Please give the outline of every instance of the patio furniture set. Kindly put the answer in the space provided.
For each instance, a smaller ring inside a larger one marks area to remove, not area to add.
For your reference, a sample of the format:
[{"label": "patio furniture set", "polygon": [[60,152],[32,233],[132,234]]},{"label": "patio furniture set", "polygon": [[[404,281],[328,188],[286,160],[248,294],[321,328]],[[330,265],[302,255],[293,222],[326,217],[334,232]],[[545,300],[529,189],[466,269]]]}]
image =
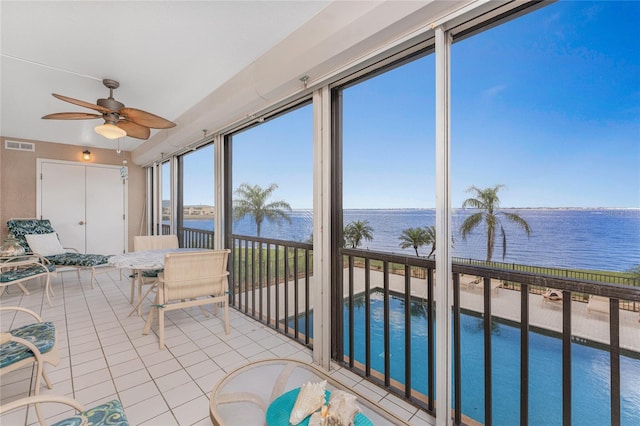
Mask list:
[{"label": "patio furniture set", "polygon": [[[176,236],[136,237],[136,247],[139,251],[114,257],[74,252],[62,247],[56,233],[48,220],[21,219],[8,221],[11,247],[0,260],[0,284],[2,290],[14,284],[29,296],[29,291],[22,285],[27,280],[42,279],[48,303],[52,306],[51,275],[56,273],[56,266],[68,266],[79,269],[90,269],[92,289],[97,266],[108,266],[132,269],[131,303],[134,303],[134,289],[138,286],[138,299],[131,313],[138,309],[144,297],[141,293],[143,284],[157,289],[156,299],[145,325],[144,334],[149,333],[154,317],[158,317],[159,348],[164,349],[164,311],[197,306],[208,316],[202,305],[223,305],[226,329],[229,334],[229,323],[227,293],[227,268],[228,250],[204,250],[178,249]],[[31,315],[35,321],[0,334],[0,374],[5,374],[31,364],[36,366],[35,384],[32,396],[0,405],[0,414],[33,404],[40,424],[46,424],[40,409],[43,403],[61,403],[74,408],[80,413],[55,425],[128,425],[121,402],[116,400],[88,409],[72,399],[51,395],[40,395],[41,379],[50,390],[53,385],[45,373],[44,363],[57,366],[59,359],[56,343],[55,325],[51,322],[44,322],[34,311],[19,307],[0,307],[0,311],[14,311]],[[167,246],[172,249],[153,249]]]},{"label": "patio furniture set", "polygon": [[[98,266],[131,270],[131,315],[136,311],[140,316],[142,303],[154,289],[156,294],[142,333],[148,334],[156,316],[158,320],[159,349],[164,349],[164,311],[198,306],[205,316],[210,315],[203,305],[213,305],[215,315],[219,304],[224,310],[225,332],[229,335],[228,278],[227,264],[230,250],[180,249],[176,235],[150,236],[135,236],[133,252],[112,256],[82,254],[62,247],[49,220],[21,219],[8,221],[9,229],[18,245],[8,256],[0,258],[0,284],[2,289],[14,284],[28,296],[29,292],[22,283],[35,279],[41,279],[48,303],[52,306],[51,276],[57,273],[56,267],[72,267],[78,269],[90,269],[92,287]],[[321,383],[326,394],[320,403],[326,405],[324,413],[338,412],[338,405],[330,399],[331,391],[337,396],[346,390],[355,408],[350,414],[354,425],[402,424],[402,421],[359,392],[342,383],[318,367],[297,361],[280,359],[250,363],[230,373],[221,380],[211,393],[209,411],[211,420],[215,425],[234,424],[265,424],[289,424],[289,414],[304,394],[299,389],[312,382]],[[121,401],[113,400],[88,409],[77,401],[66,397],[39,394],[43,378],[48,389],[53,389],[53,384],[46,374],[45,364],[56,367],[60,360],[56,344],[55,323],[45,321],[33,311],[20,307],[0,307],[2,312],[15,311],[14,318],[25,313],[33,318],[32,322],[14,328],[0,334],[0,374],[6,374],[32,364],[36,367],[34,387],[29,397],[0,404],[0,415],[27,406],[34,406],[39,424],[47,424],[41,409],[42,404],[61,404],[74,408],[77,414],[54,425],[129,425]],[[309,418],[313,413],[309,410],[301,419]],[[321,411],[315,410],[314,418],[319,418]],[[149,287],[143,295],[143,286]],[[16,320],[17,325],[25,322]]]}]

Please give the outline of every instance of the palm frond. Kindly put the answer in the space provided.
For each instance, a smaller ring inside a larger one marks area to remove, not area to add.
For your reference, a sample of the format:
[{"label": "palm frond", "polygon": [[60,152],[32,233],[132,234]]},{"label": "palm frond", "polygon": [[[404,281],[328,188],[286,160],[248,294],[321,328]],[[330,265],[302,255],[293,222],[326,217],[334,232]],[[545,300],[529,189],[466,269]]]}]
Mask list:
[{"label": "palm frond", "polygon": [[526,232],[527,236],[530,236],[531,230],[531,229],[529,225],[522,217],[517,214],[508,212],[501,212],[508,220],[517,225],[521,228]]},{"label": "palm frond", "polygon": [[484,214],[480,212],[473,214],[465,219],[462,224],[460,229],[463,240],[465,240],[468,234],[470,234],[479,224],[482,221]]}]

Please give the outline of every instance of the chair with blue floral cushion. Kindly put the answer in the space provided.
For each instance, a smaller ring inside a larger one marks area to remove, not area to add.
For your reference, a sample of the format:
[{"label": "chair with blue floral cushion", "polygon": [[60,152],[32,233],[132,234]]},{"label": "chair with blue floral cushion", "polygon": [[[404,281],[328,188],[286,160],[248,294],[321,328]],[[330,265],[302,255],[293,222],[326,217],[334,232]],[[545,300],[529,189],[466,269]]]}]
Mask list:
[{"label": "chair with blue floral cushion", "polygon": [[44,278],[44,285],[45,293],[49,306],[53,306],[50,297],[53,293],[50,286],[51,276],[56,274],[55,266],[49,262],[46,258],[36,255],[28,255],[23,256],[16,256],[0,257],[0,295],[4,292],[5,288],[11,285],[16,285],[22,290],[24,294],[29,295],[29,291],[23,286],[23,282],[29,281],[38,278]]},{"label": "chair with blue floral cushion", "polygon": [[113,400],[89,409],[85,409],[83,405],[71,398],[52,395],[40,395],[38,396],[32,396],[0,405],[0,415],[14,410],[31,405],[36,406],[36,411],[40,425],[46,425],[38,407],[44,403],[55,403],[68,405],[79,413],[68,418],[55,422],[50,426],[82,426],[86,425],[95,426],[129,426],[121,403],[117,400]]},{"label": "chair with blue floral cushion", "polygon": [[109,256],[94,254],[83,254],[72,248],[63,248],[60,243],[59,239],[49,220],[29,219],[10,219],[7,223],[9,230],[15,237],[27,253],[36,253],[44,257],[53,264],[59,266],[72,267],[78,269],[78,277],[80,280],[79,269],[90,269],[91,273],[91,286],[94,287],[95,268],[98,266],[107,265]]},{"label": "chair with blue floral cushion", "polygon": [[40,316],[28,309],[20,307],[0,307],[0,312],[13,311],[26,313],[32,316],[37,322],[20,326],[5,332],[0,333],[0,376],[33,363],[37,365],[37,370],[34,391],[35,396],[39,393],[41,378],[44,378],[47,387],[51,389],[52,385],[44,369],[45,362],[56,367],[60,361],[56,344],[56,333],[54,324],[50,322],[43,322]]}]

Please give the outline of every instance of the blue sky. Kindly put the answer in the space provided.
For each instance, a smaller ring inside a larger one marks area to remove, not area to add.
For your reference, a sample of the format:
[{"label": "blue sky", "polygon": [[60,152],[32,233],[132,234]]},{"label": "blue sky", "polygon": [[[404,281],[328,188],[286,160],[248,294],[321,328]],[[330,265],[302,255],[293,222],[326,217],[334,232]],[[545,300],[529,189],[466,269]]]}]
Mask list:
[{"label": "blue sky", "polygon": [[[640,17],[640,2],[601,1],[597,2],[561,1],[452,45],[451,166],[453,207],[460,207],[470,185],[481,187],[506,184],[500,195],[503,207],[640,207],[640,38],[636,30]],[[344,91],[344,208],[431,208],[435,206],[434,56],[430,55],[354,86]],[[243,182],[265,186],[274,182],[280,185],[273,198],[288,201],[294,209],[312,207],[312,111],[309,105],[234,136],[234,187]],[[213,188],[189,185],[184,204],[213,204]],[[209,154],[193,160],[186,177],[192,183],[211,168]]]}]

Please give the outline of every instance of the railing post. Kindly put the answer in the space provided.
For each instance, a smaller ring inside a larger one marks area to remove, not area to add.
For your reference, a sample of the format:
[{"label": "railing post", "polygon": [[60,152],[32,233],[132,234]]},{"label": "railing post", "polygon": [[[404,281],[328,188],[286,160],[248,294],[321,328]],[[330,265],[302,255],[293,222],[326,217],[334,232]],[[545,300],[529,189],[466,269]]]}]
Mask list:
[{"label": "railing post", "polygon": [[611,404],[611,425],[619,425],[621,421],[620,392],[620,346],[619,323],[619,299],[613,298],[609,298],[610,308],[610,372],[611,388],[610,392]]},{"label": "railing post", "polygon": [[484,394],[485,408],[484,425],[491,426],[492,422],[492,340],[491,336],[492,326],[491,297],[491,277],[484,277],[484,286],[483,290],[484,302]]},{"label": "railing post", "polygon": [[521,307],[520,330],[520,383],[520,426],[528,426],[529,408],[529,288],[527,284],[520,284]]},{"label": "railing post", "polygon": [[562,408],[563,426],[571,426],[572,402],[571,381],[572,383],[571,368],[571,335],[572,331],[571,326],[571,291],[563,291],[562,315],[563,319],[562,346],[562,396],[563,394]]},{"label": "railing post", "polygon": [[461,377],[461,358],[460,313],[460,274],[454,272],[453,277],[453,358],[454,386],[454,404],[455,408],[454,415],[454,424],[461,425],[462,404],[461,399],[462,392]]}]

